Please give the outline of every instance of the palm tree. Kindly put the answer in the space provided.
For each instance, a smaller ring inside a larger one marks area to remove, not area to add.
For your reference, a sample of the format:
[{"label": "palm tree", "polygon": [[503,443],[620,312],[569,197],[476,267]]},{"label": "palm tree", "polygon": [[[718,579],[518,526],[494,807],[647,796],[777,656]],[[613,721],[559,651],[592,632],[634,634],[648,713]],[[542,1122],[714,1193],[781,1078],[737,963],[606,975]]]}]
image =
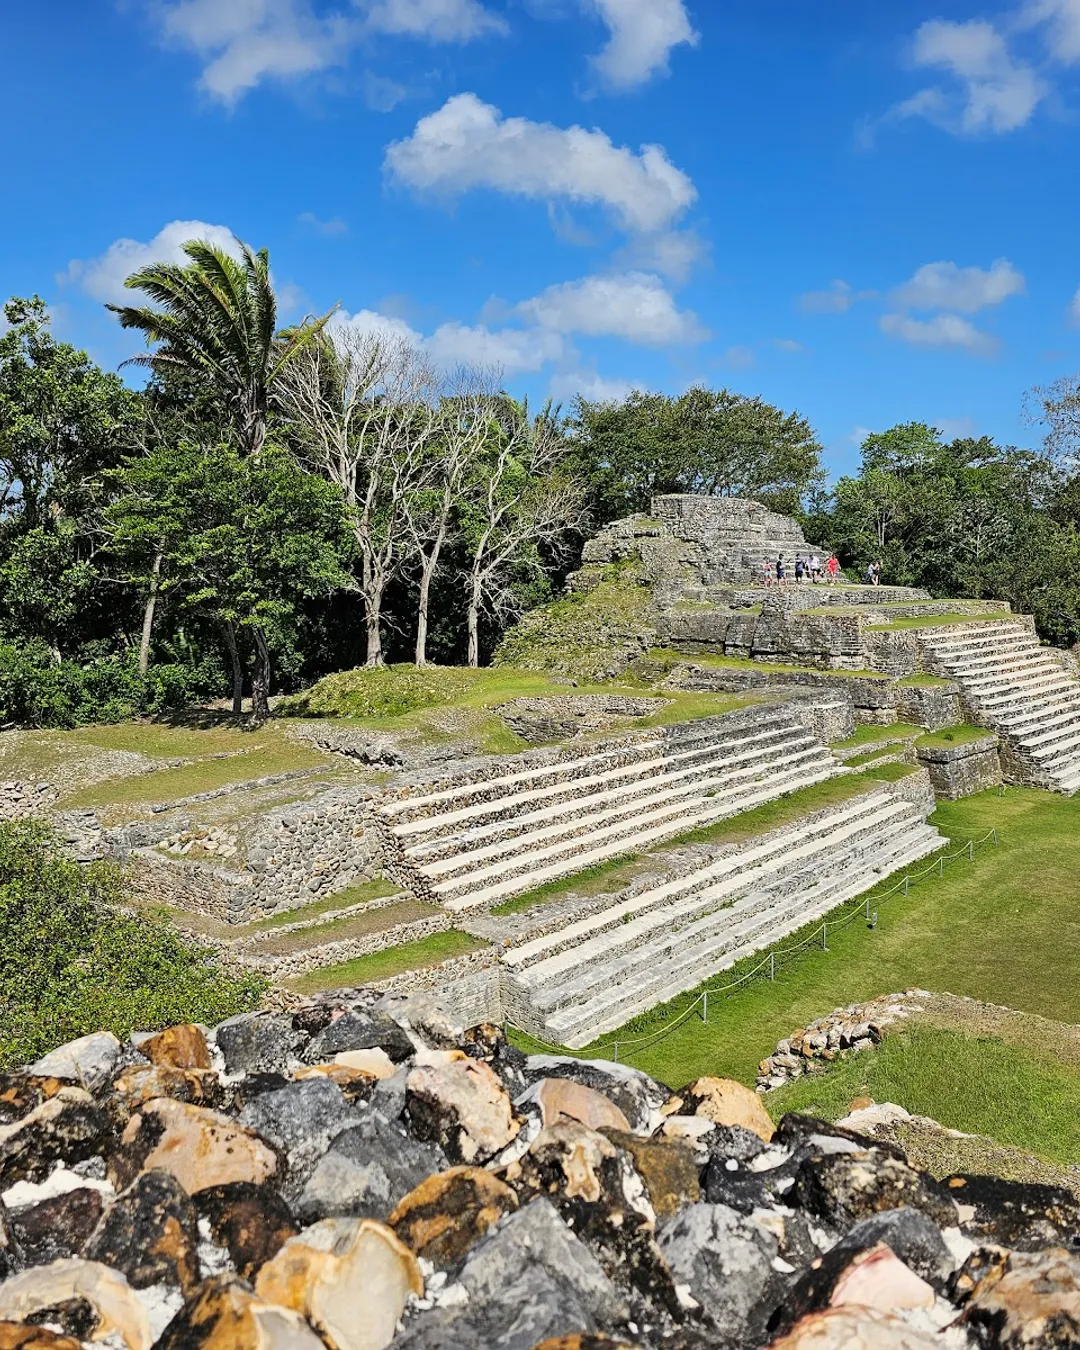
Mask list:
[{"label": "palm tree", "polygon": [[266,249],[256,252],[237,239],[239,258],[205,240],[195,239],[182,245],[189,263],[155,262],[128,276],[125,287],[145,292],[157,307],[108,305],[124,327],[141,330],[155,350],[135,356],[126,363],[148,367],[162,374],[181,372],[191,374],[210,390],[233,425],[244,454],[259,455],[266,437],[268,409],[274,385],[287,365],[320,333],[331,314],[281,333],[277,329],[277,306]]}]

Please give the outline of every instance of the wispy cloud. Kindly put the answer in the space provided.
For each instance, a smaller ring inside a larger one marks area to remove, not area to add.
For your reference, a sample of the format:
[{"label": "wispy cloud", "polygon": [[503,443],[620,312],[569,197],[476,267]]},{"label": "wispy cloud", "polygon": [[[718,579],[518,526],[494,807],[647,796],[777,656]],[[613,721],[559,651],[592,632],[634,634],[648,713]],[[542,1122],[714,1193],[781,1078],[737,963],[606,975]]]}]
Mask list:
[{"label": "wispy cloud", "polygon": [[348,232],[348,224],[343,218],[335,217],[324,220],[308,210],[297,216],[298,221],[316,233],[325,236],[336,236]]}]

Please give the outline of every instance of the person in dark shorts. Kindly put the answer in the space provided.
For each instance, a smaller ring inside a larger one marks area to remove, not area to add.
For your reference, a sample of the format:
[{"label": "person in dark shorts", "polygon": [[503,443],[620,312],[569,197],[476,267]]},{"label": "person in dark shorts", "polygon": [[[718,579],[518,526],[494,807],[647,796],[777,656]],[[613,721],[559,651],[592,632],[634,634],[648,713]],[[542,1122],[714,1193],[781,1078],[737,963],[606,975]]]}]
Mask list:
[{"label": "person in dark shorts", "polygon": [[786,575],[783,555],[779,554],[776,561],[775,570],[777,585],[784,584]]}]

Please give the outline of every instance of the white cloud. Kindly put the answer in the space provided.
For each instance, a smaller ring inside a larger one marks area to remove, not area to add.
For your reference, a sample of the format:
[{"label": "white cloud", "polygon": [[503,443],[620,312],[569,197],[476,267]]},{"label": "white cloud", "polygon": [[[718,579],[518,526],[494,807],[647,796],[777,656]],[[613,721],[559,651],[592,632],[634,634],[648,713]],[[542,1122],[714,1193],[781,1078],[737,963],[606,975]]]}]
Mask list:
[{"label": "white cloud", "polygon": [[512,195],[547,201],[561,199],[607,207],[624,229],[642,233],[663,231],[697,199],[692,181],[671,163],[661,146],[645,144],[637,155],[625,147],[616,147],[605,133],[576,126],[566,129],[521,118],[503,118],[499,110],[469,92],[451,98],[442,108],[420,120],[411,136],[391,144],[386,153],[386,167],[401,184],[454,197],[474,188],[487,188]]},{"label": "white cloud", "polygon": [[117,239],[105,253],[87,261],[73,259],[62,279],[69,282],[76,282],[92,297],[103,302],[124,303],[139,303],[137,294],[124,288],[124,280],[134,272],[154,262],[187,262],[181,246],[192,239],[204,239],[230,252],[236,253],[236,242],[231,230],[224,226],[193,220],[170,222],[155,237],[146,243],[126,238]]},{"label": "white cloud", "polygon": [[697,37],[681,0],[591,0],[610,32],[609,41],[592,62],[602,81],[612,89],[630,89],[646,82],[655,74],[667,72],[669,53],[677,45],[697,43]]},{"label": "white cloud", "polygon": [[464,364],[500,368],[505,375],[536,372],[564,355],[565,345],[561,334],[547,330],[510,328],[494,330],[482,325],[469,326],[458,323],[448,323],[439,327],[426,342],[426,346],[435,361],[446,367]]},{"label": "white cloud", "polygon": [[1080,287],[1074,294],[1069,309],[1069,315],[1074,325],[1080,327]]},{"label": "white cloud", "polygon": [[344,62],[351,40],[351,24],[343,16],[318,17],[307,0],[178,0],[157,9],[164,37],[195,52],[205,62],[199,85],[213,97],[230,104],[265,78],[289,78],[309,74]]},{"label": "white cloud", "polygon": [[1026,26],[1045,24],[1044,40],[1051,57],[1064,64],[1073,64],[1080,61],[1080,0],[1029,0],[1021,13],[1021,22]]},{"label": "white cloud", "polygon": [[541,327],[563,333],[576,333],[588,336],[612,336],[632,342],[658,346],[691,343],[703,340],[708,335],[693,313],[679,310],[671,294],[657,277],[642,273],[591,276],[549,287],[539,295],[516,306],[519,315]]},{"label": "white cloud", "polygon": [[978,329],[968,320],[956,314],[939,314],[928,320],[918,320],[900,313],[885,313],[880,320],[880,328],[886,334],[912,345],[933,348],[953,348],[963,350],[975,355],[988,355],[997,349],[998,341],[992,335]]},{"label": "white cloud", "polygon": [[[404,36],[436,43],[459,42],[507,30],[503,20],[485,9],[479,0],[354,0],[352,11],[343,0],[340,13],[322,13],[313,0],[151,0],[164,39],[193,51],[204,63],[199,85],[211,96],[229,105],[265,79],[292,79],[345,64],[356,44],[368,33]],[[392,81],[367,76],[366,98],[378,110],[385,110],[399,99]]]},{"label": "white cloud", "polygon": [[1011,296],[1025,294],[1026,286],[1024,275],[1006,259],[995,260],[988,270],[972,267],[961,268],[955,262],[943,261],[925,264],[918,269],[910,280],[891,293],[890,300],[894,305],[919,310],[946,309],[970,314],[999,304]]},{"label": "white cloud", "polygon": [[992,24],[982,19],[963,22],[935,19],[922,24],[915,34],[913,57],[917,66],[944,69],[955,77],[958,86],[951,91],[937,87],[922,90],[891,110],[890,118],[919,116],[949,131],[964,134],[983,132],[1006,133],[1025,125],[1050,90],[1030,65],[1013,57],[1005,39]]},{"label": "white cloud", "polygon": [[850,284],[841,279],[835,279],[826,290],[807,292],[800,297],[800,307],[807,312],[820,313],[846,313],[855,303],[876,297],[876,292],[871,290],[855,291]]},{"label": "white cloud", "polygon": [[367,23],[372,31],[396,35],[405,35],[435,42],[466,42],[490,33],[503,33],[507,31],[505,20],[487,10],[476,0],[379,0],[368,8]]},{"label": "white cloud", "polygon": [[632,240],[616,253],[614,260],[617,265],[634,269],[660,273],[678,283],[685,282],[697,266],[707,258],[711,246],[692,229],[641,236]]},{"label": "white cloud", "polygon": [[404,342],[417,347],[424,345],[424,337],[403,320],[373,310],[363,309],[352,314],[339,310],[332,317],[329,322],[330,329],[347,327],[355,330],[360,334],[377,336],[388,342]]},{"label": "white cloud", "polygon": [[748,346],[736,344],[726,349],[721,358],[722,362],[740,369],[748,368],[755,364],[755,355],[753,349]]},{"label": "white cloud", "polygon": [[579,396],[588,402],[624,402],[634,390],[635,386],[627,381],[603,377],[594,371],[577,371],[561,372],[552,377],[549,387],[550,394],[555,400],[568,404]]},{"label": "white cloud", "polygon": [[800,354],[807,350],[805,346],[796,340],[787,338],[778,338],[773,340],[773,345],[779,350],[793,354]]},{"label": "white cloud", "polygon": [[392,79],[378,75],[371,71],[366,71],[362,78],[363,97],[367,107],[373,111],[384,113],[389,113],[408,96],[408,89]]},{"label": "white cloud", "polygon": [[316,233],[326,236],[339,235],[348,232],[348,223],[340,217],[334,217],[326,220],[320,219],[314,212],[304,211],[297,218],[298,222],[310,228]]}]

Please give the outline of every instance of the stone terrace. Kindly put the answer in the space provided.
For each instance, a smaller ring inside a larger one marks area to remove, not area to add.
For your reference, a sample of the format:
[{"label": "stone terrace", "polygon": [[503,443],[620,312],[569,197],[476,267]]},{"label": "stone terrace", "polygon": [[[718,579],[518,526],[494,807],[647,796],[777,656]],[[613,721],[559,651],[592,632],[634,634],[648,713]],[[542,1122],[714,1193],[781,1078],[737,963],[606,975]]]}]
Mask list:
[{"label": "stone terrace", "polygon": [[494,903],[617,856],[642,852],[648,847],[840,773],[834,757],[805,728],[796,715],[781,706],[756,708],[566,749],[555,756],[502,761],[451,784],[383,804],[380,811],[387,843],[387,872],[417,894],[457,911]]}]

